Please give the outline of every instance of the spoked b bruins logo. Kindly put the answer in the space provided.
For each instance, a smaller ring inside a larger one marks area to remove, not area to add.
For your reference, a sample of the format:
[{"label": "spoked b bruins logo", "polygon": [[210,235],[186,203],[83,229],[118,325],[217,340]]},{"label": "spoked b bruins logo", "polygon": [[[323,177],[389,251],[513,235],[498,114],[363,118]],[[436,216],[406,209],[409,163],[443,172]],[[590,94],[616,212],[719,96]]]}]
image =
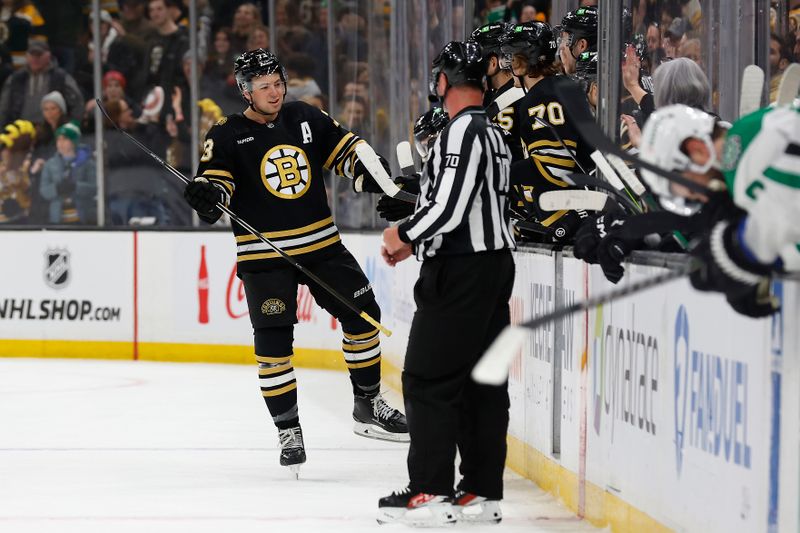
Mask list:
[{"label": "spoked b bruins logo", "polygon": [[289,145],[277,145],[268,151],[263,158],[261,166],[261,175],[264,185],[272,194],[285,199],[295,199],[300,197],[310,188],[311,174],[308,158],[303,150],[297,147]]}]

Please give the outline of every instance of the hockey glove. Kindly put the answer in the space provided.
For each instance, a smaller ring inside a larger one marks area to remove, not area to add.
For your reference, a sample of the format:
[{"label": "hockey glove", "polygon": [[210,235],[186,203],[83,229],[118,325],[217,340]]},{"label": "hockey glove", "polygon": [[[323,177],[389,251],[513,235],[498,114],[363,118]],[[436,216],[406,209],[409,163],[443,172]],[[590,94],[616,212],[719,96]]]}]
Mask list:
[{"label": "hockey glove", "polygon": [[[354,168],[353,176],[354,174],[353,187],[354,191],[358,193],[364,192],[375,193],[379,194],[384,192],[375,179],[362,162],[357,159]],[[379,155],[379,159],[383,167],[390,176],[391,174],[390,166],[386,159]]]},{"label": "hockey glove", "polygon": [[740,218],[732,221],[724,220],[716,223],[708,235],[703,238],[691,251],[692,255],[698,262],[697,266],[690,274],[690,281],[696,290],[723,292],[733,308],[738,312],[755,318],[768,316],[779,310],[779,304],[770,292],[769,279],[771,272],[770,266],[758,263],[749,258],[744,245],[739,241],[737,229],[745,218]]},{"label": "hockey glove", "polygon": [[[415,209],[415,204],[393,198],[387,195],[382,195],[377,204],[377,211],[380,217],[390,222],[402,220],[414,213]],[[419,174],[415,174],[411,176],[400,176],[393,181],[400,188],[413,194],[420,194]]]},{"label": "hockey glove", "polygon": [[186,185],[184,192],[184,197],[188,203],[198,214],[202,220],[211,224],[215,223],[222,215],[222,211],[217,207],[217,203],[225,203],[226,195],[221,186],[209,182],[206,178],[198,176]]},{"label": "hockey glove", "polygon": [[606,278],[614,284],[618,283],[624,274],[624,269],[623,264],[626,258],[632,249],[626,241],[618,238],[612,234],[600,241],[596,250],[597,260],[601,267]]},{"label": "hockey glove", "polygon": [[574,253],[575,257],[591,264],[598,264],[597,250],[599,243],[607,236],[610,229],[623,223],[623,217],[617,213],[605,213],[586,219],[579,228],[575,234],[574,247]]}]

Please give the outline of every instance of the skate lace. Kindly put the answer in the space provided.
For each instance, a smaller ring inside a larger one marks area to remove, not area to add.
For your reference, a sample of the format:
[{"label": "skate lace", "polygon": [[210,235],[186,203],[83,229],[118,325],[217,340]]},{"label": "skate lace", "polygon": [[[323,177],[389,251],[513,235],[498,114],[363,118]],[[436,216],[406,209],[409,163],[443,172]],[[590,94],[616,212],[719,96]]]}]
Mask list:
[{"label": "skate lace", "polygon": [[375,418],[392,421],[400,416],[399,411],[393,408],[385,402],[385,401],[379,394],[374,400],[372,405]]},{"label": "skate lace", "polygon": [[279,441],[281,449],[302,448],[303,444],[301,429],[298,427],[297,427],[279,431]]}]

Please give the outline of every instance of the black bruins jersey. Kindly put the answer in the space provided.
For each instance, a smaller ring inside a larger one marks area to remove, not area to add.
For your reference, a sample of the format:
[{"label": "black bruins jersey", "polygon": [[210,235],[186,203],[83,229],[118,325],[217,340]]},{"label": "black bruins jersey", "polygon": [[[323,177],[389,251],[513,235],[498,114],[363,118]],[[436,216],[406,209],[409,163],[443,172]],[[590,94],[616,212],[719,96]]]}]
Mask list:
[{"label": "black bruins jersey", "polygon": [[[583,168],[589,171],[593,166],[590,156],[591,147],[583,141],[575,127],[569,122],[554,86],[555,77],[547,77],[535,84],[520,102],[517,118],[519,123],[520,135],[528,155],[532,158],[537,176],[563,188],[568,185],[562,178],[572,172],[580,172],[567,151],[567,147],[574,153]],[[533,117],[537,117],[553,126],[567,146],[565,147],[548,127],[536,121]]]},{"label": "black bruins jersey", "polygon": [[[554,86],[555,77],[546,77],[535,84],[519,102],[517,117],[521,139],[528,158],[512,165],[512,185],[516,190],[515,207],[521,211],[520,218],[526,212],[546,228],[565,226],[557,238],[569,238],[579,224],[585,213],[563,211],[543,212],[536,207],[536,197],[546,191],[569,186],[563,178],[574,172],[581,172],[568,152],[575,154],[582,167],[589,172],[594,166],[590,158],[591,148],[579,135],[577,130],[569,121]],[[534,116],[550,124],[558,133],[566,147],[547,126],[536,121]]]},{"label": "black bruins jersey", "polygon": [[[521,98],[489,119],[503,130],[506,143],[511,152],[513,162],[524,158],[524,152],[519,132],[518,110],[522,99]],[[515,88],[514,80],[512,79],[496,90],[487,92],[485,100],[486,108],[489,109],[491,104],[501,95]]]},{"label": "black bruins jersey", "polygon": [[[231,115],[222,119],[207,133],[197,174],[223,187],[228,192],[230,209],[290,256],[302,255],[308,260],[325,257],[342,247],[338,230],[333,221],[323,178],[323,169],[333,170],[337,175],[352,178],[352,170],[356,160],[355,147],[363,140],[343,128],[327,114],[304,102],[285,103],[274,123],[261,124],[247,118],[242,114]],[[240,272],[256,271],[283,261],[271,248],[233,221],[232,228],[236,238],[238,268]]]}]

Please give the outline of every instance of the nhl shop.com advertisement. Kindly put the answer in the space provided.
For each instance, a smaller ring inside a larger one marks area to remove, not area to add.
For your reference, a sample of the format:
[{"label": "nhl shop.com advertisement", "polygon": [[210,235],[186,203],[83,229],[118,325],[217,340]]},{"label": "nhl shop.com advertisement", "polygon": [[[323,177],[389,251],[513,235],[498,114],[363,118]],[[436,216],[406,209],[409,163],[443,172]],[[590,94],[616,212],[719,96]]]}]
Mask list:
[{"label": "nhl shop.com advertisement", "polygon": [[4,280],[0,294],[0,338],[39,338],[43,327],[47,329],[47,338],[80,339],[85,337],[84,326],[92,327],[92,337],[98,340],[122,340],[129,337],[133,303],[131,276],[133,269],[133,247],[131,235],[122,233],[102,234],[83,232],[26,232],[4,235],[4,241],[14,250],[13,259],[0,263],[0,279]]}]

